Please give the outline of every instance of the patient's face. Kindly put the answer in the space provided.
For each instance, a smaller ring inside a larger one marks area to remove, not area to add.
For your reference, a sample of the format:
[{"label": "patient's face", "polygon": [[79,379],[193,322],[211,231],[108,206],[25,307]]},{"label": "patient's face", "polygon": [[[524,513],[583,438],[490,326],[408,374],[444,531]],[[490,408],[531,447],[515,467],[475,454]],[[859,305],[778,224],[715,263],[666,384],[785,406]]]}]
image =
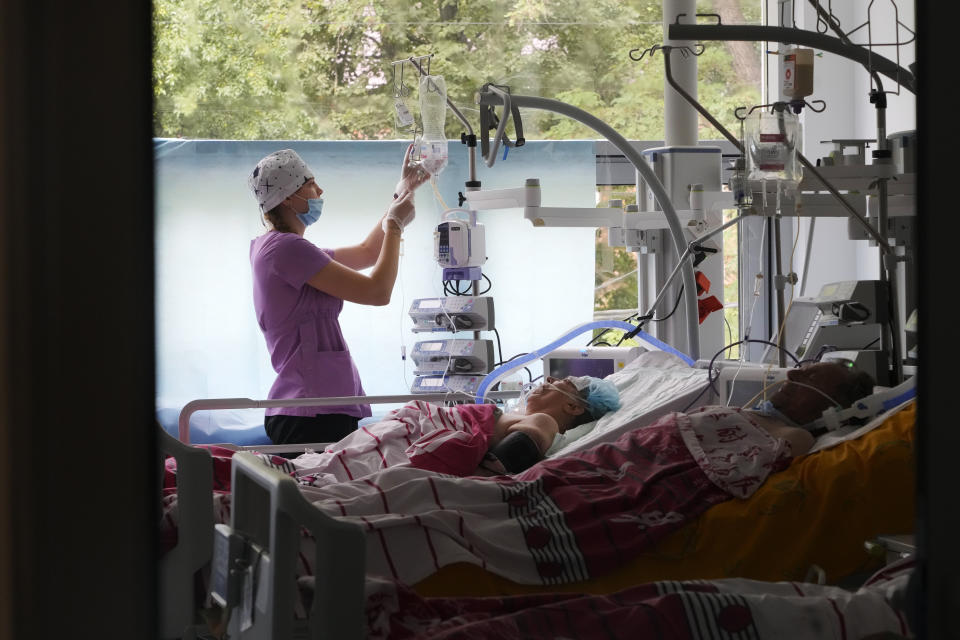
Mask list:
[{"label": "patient's face", "polygon": [[849,373],[842,364],[829,363],[815,363],[792,369],[787,374],[788,382],[781,385],[771,398],[772,405],[799,424],[806,424],[818,418],[826,408],[835,405],[827,397],[804,385],[815,387],[832,398],[836,396],[836,392],[846,380]]},{"label": "patient's face", "polygon": [[547,376],[544,383],[532,390],[527,398],[525,414],[550,412],[559,409],[566,403],[575,403],[570,396],[579,397],[576,387],[568,380],[555,378]]}]

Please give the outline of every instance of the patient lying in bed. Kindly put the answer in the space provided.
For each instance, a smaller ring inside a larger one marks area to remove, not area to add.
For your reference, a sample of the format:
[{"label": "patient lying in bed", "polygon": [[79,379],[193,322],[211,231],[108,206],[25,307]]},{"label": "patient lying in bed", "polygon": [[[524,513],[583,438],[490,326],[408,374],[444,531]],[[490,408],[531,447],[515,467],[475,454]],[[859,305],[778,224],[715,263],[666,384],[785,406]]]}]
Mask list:
[{"label": "patient lying in bed", "polygon": [[609,572],[626,560],[651,549],[659,541],[714,505],[732,499],[749,499],[772,473],[785,469],[793,457],[806,453],[814,440],[802,426],[829,405],[853,402],[855,373],[834,362],[791,371],[790,378],[772,397],[774,412],[763,413],[734,407],[708,406],[687,413],[671,412],[650,425],[627,431],[615,439],[576,453],[546,459],[519,473],[485,478],[462,478],[421,471],[408,465],[396,465],[352,482],[322,483],[316,488],[301,475],[301,491],[314,506],[328,515],[362,524],[368,532],[367,572],[413,584],[448,564],[467,562],[520,584],[548,584],[583,580]]},{"label": "patient lying in bed", "polygon": [[[359,478],[393,466],[407,465],[457,476],[515,474],[540,461],[555,436],[618,407],[617,389],[607,381],[586,377],[550,378],[527,395],[518,412],[504,414],[493,405],[461,405],[442,407],[418,401],[411,402],[388,415],[384,421],[364,427],[320,453],[309,452],[293,460],[302,482],[317,486]],[[803,427],[831,405],[846,407],[872,390],[870,377],[834,362],[814,364],[791,371],[786,382],[773,395],[762,411],[748,411],[750,421],[773,436],[789,442],[792,456],[802,455],[810,449],[814,437]]]},{"label": "patient lying in bed", "polygon": [[402,465],[459,476],[512,474],[521,472],[541,460],[557,435],[586,422],[592,421],[619,407],[618,391],[612,383],[594,377],[583,376],[560,379],[548,377],[544,383],[525,394],[516,410],[505,413],[491,404],[467,404],[443,407],[415,400],[390,413],[379,423],[365,426],[319,453],[308,452],[293,460],[300,478],[315,486],[359,478],[383,469]]}]

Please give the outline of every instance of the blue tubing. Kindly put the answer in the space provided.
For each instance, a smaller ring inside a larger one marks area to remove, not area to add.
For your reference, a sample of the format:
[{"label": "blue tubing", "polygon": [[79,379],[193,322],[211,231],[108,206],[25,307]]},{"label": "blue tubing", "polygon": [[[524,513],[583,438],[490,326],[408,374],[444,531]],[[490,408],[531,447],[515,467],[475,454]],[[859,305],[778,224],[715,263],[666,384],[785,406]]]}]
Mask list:
[{"label": "blue tubing", "polygon": [[883,410],[888,410],[902,403],[915,397],[917,392],[915,384],[895,397],[889,399],[883,402]]},{"label": "blue tubing", "polygon": [[[628,332],[634,331],[637,327],[626,322],[613,320],[615,321],[595,321],[582,324],[575,327],[557,339],[545,346],[508,362],[498,367],[485,376],[477,390],[476,403],[483,403],[485,395],[488,389],[506,375],[532,361],[541,358],[582,333],[596,329],[622,329]],[[665,351],[676,355],[693,367],[694,363],[692,358],[650,335],[640,330],[634,338],[650,346],[655,350]]]}]

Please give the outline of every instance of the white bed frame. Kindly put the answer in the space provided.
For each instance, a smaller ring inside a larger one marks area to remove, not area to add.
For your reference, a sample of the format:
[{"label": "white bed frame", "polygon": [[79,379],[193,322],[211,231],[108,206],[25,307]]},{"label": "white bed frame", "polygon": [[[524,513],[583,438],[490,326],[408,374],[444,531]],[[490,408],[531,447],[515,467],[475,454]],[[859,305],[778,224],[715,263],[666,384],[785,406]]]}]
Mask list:
[{"label": "white bed frame", "polygon": [[315,639],[355,640],[365,637],[364,603],[366,534],[361,526],[330,518],[314,507],[302,494],[295,480],[288,475],[266,466],[251,452],[238,452],[233,458],[231,528],[264,550],[258,557],[258,576],[251,599],[253,603],[252,627],[241,631],[244,616],[235,610],[229,621],[228,632],[231,638],[250,640],[280,640],[294,637],[294,631],[303,632],[302,624],[295,620],[294,602],[298,595],[294,575],[300,548],[301,527],[306,528],[315,538],[314,576],[315,582],[306,636]]},{"label": "white bed frame", "polygon": [[195,573],[209,563],[212,553],[214,517],[211,501],[213,490],[212,458],[206,450],[185,445],[158,427],[160,434],[159,448],[161,452],[160,464],[161,480],[163,476],[164,456],[173,456],[177,464],[178,544],[159,559],[159,636],[164,639],[192,637],[195,623]]},{"label": "white bed frame", "polygon": [[[214,515],[211,500],[213,490],[211,457],[207,450],[190,445],[189,421],[192,414],[200,410],[356,404],[393,404],[419,400],[437,402],[468,399],[460,394],[445,393],[285,400],[253,400],[244,398],[197,399],[186,404],[179,415],[179,439],[172,437],[160,426],[160,478],[163,472],[164,456],[173,456],[177,463],[178,543],[159,560],[159,636],[164,639],[194,638],[197,631],[195,573],[209,565],[213,550]],[[238,455],[246,449],[270,454],[303,451],[307,446],[320,450],[328,443],[284,445],[263,445],[243,447],[226,443],[218,445],[236,450]],[[271,492],[271,499],[257,514],[262,517],[270,514],[271,523],[279,520],[276,513],[292,509],[295,514],[311,514],[291,505],[294,498],[274,498]],[[284,632],[260,635],[261,622],[254,623],[256,628],[231,637],[240,638],[292,638],[283,625],[294,620],[292,610],[277,629]],[[343,534],[337,528],[328,533],[319,521],[301,522],[320,540],[340,540]],[[239,531],[256,530],[245,502],[241,508]],[[488,393],[489,398],[502,400],[518,397],[518,391]],[[328,603],[329,599],[324,593],[324,585],[318,583],[314,603]],[[329,628],[318,621],[320,628],[316,637],[347,638],[341,634],[329,635]],[[276,496],[288,495],[287,483],[277,484]],[[283,603],[292,593],[270,589]],[[332,560],[317,555],[316,567],[328,566]],[[271,569],[271,576],[293,575],[292,564],[279,574]],[[359,558],[359,574],[363,576],[363,548],[357,556],[345,556]],[[234,488],[233,518],[237,517],[237,492]],[[284,535],[284,524],[272,524],[280,536]],[[311,609],[311,619],[324,620],[324,616]],[[272,540],[273,536],[260,531],[258,539]],[[256,470],[272,471],[257,461]],[[358,566],[356,560],[350,564],[352,573],[358,570]],[[284,476],[273,471],[273,483]],[[267,482],[269,475],[249,482]],[[288,476],[289,485],[296,489],[296,483]],[[362,591],[355,601],[363,602]],[[248,482],[245,475],[240,482]],[[275,577],[270,579],[279,586]]]}]

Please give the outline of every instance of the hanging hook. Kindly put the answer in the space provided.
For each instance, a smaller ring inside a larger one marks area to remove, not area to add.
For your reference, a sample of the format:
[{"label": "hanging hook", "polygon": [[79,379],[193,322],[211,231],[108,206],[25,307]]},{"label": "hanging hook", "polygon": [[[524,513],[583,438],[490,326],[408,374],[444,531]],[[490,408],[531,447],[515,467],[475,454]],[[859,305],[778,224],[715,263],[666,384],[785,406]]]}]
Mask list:
[{"label": "hanging hook", "polygon": [[741,111],[747,110],[746,106],[739,107],[734,110],[734,114],[739,120],[743,121],[757,109],[770,108],[770,113],[786,110],[790,103],[778,101],[777,102],[766,104],[756,105],[750,108],[746,115],[741,115]]},{"label": "hanging hook", "polygon": [[[638,48],[630,50],[628,54],[631,59],[638,62],[642,60],[647,54],[653,55],[658,49],[665,48],[661,45],[658,44],[651,47],[642,50]],[[635,52],[641,51],[640,55],[635,57]]]},{"label": "hanging hook", "polygon": [[636,52],[641,51],[639,48],[630,50],[628,54],[631,59],[635,61],[640,61],[648,53],[652,56],[657,50],[661,50],[668,54],[673,50],[679,50],[684,57],[690,55],[699,56],[703,54],[705,50],[705,46],[701,43],[695,43],[692,49],[690,46],[660,45],[658,44],[643,50],[639,56],[634,56]]}]

